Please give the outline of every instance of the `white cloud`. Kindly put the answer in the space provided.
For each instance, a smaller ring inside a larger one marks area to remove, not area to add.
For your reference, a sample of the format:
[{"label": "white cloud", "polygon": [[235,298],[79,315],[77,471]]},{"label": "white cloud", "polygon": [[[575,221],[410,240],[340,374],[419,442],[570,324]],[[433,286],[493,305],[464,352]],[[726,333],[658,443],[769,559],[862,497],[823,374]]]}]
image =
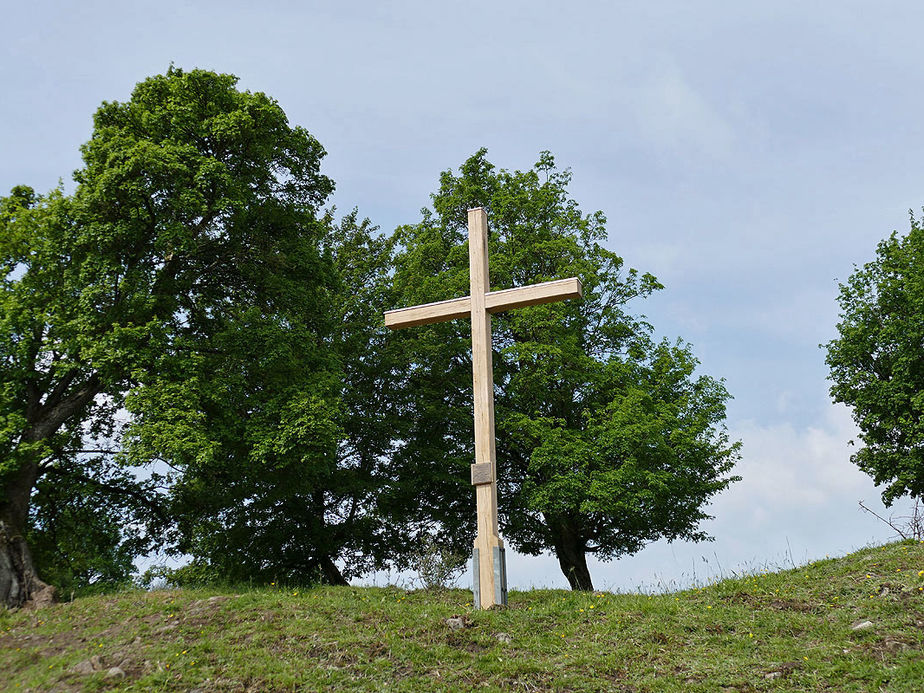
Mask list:
[{"label": "white cloud", "polygon": [[743,458],[735,470],[743,479],[715,502],[715,513],[732,510],[755,512],[759,509],[781,512],[793,508],[821,507],[834,501],[841,502],[848,494],[858,498],[870,492],[871,480],[853,465],[849,459],[853,450],[847,442],[857,437],[857,430],[846,406],[829,406],[819,424],[802,427],[791,421],[766,427],[752,421],[744,422],[731,432],[732,436],[743,441]]},{"label": "white cloud", "polygon": [[717,159],[725,159],[734,149],[735,137],[732,126],[713,104],[689,82],[676,66],[666,65],[660,67],[633,95],[636,126],[641,134],[653,144],[656,149],[671,153],[682,152]]}]

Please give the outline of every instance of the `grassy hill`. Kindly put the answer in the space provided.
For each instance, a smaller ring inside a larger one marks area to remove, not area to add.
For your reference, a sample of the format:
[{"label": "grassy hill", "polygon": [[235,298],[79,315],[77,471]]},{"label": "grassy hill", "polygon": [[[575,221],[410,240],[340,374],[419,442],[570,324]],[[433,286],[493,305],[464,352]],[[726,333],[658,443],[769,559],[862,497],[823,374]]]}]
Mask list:
[{"label": "grassy hill", "polygon": [[0,612],[0,689],[7,691],[140,690],[185,691],[455,691],[480,690],[531,691],[924,691],[924,543],[905,542],[865,549],[843,558],[820,561],[798,569],[726,580],[704,588],[658,596],[542,590],[510,593],[508,609],[472,612],[469,591],[405,591],[395,588],[273,588],[222,592],[214,590],[138,591],[75,600],[37,611]]}]

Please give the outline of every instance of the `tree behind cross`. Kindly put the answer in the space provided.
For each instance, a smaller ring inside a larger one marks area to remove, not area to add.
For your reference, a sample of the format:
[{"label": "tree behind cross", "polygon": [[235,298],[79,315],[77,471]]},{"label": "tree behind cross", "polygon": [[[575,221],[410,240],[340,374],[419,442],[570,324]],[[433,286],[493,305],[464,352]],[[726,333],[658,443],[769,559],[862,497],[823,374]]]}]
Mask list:
[{"label": "tree behind cross", "polygon": [[[698,528],[706,501],[736,479],[728,474],[737,458],[739,445],[729,440],[723,425],[728,394],[720,381],[694,373],[696,362],[687,345],[653,341],[651,325],[628,312],[626,305],[661,287],[652,276],[624,269],[621,258],[603,248],[605,217],[600,213],[584,216],[567,194],[570,173],[558,170],[547,152],[532,170],[520,172],[495,171],[482,150],[463,164],[458,175],[444,171],[432,207],[418,224],[399,228],[394,285],[398,303],[406,306],[467,293],[467,256],[463,253],[468,208],[485,207],[491,220],[489,242],[494,286],[507,287],[579,275],[584,292],[582,301],[548,304],[495,315],[493,324],[497,441],[497,475],[501,531],[511,546],[529,555],[552,550],[573,589],[593,589],[586,554],[605,560],[633,553],[659,538],[699,540],[707,537]],[[404,376],[408,402],[394,459],[396,482],[388,493],[418,514],[427,513],[443,541],[462,551],[473,530],[462,479],[468,466],[472,426],[465,406],[470,370],[468,333],[457,320],[400,332],[410,365]]]}]

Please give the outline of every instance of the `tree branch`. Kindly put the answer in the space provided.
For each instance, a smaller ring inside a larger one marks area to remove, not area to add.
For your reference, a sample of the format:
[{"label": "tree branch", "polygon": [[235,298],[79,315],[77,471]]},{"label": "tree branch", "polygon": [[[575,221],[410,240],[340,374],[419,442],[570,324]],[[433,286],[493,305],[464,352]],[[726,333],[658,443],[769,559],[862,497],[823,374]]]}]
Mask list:
[{"label": "tree branch", "polygon": [[903,540],[908,538],[905,533],[890,520],[887,520],[869,508],[860,500],[858,503],[861,509],[879,519],[893,529]]},{"label": "tree branch", "polygon": [[30,426],[22,435],[21,440],[25,442],[32,442],[44,439],[54,434],[67,419],[80,410],[101,391],[100,377],[95,372],[87,380],[85,384],[70,396],[64,397],[57,403],[48,403],[42,406],[37,413],[37,421],[31,421]]},{"label": "tree branch", "polygon": [[59,467],[52,467],[47,470],[51,475],[63,478],[76,480],[91,484],[103,490],[116,494],[130,497],[137,503],[150,511],[164,524],[169,524],[169,519],[162,506],[148,497],[139,490],[129,487],[119,486],[102,481],[70,469],[63,469]]}]

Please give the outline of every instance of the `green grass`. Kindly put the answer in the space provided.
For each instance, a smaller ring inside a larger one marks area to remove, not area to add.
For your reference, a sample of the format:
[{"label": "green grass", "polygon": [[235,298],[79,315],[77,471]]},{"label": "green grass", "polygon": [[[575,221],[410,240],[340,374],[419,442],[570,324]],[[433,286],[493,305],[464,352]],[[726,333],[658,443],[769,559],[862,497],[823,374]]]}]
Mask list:
[{"label": "green grass", "polygon": [[[576,593],[554,590],[512,591],[507,609],[473,612],[468,591],[425,592],[386,588],[349,588],[141,591],[83,598],[37,611],[0,612],[0,687],[5,691],[139,690],[198,691],[494,691],[922,691],[924,682],[924,544],[905,542],[865,549],[844,558],[820,561],[795,570],[762,573],[667,595]],[[95,656],[101,672],[75,673],[74,666]],[[464,628],[452,631],[445,619],[462,616]],[[122,667],[125,678],[106,678],[107,667]],[[859,631],[851,627],[864,620],[874,625]]]}]

